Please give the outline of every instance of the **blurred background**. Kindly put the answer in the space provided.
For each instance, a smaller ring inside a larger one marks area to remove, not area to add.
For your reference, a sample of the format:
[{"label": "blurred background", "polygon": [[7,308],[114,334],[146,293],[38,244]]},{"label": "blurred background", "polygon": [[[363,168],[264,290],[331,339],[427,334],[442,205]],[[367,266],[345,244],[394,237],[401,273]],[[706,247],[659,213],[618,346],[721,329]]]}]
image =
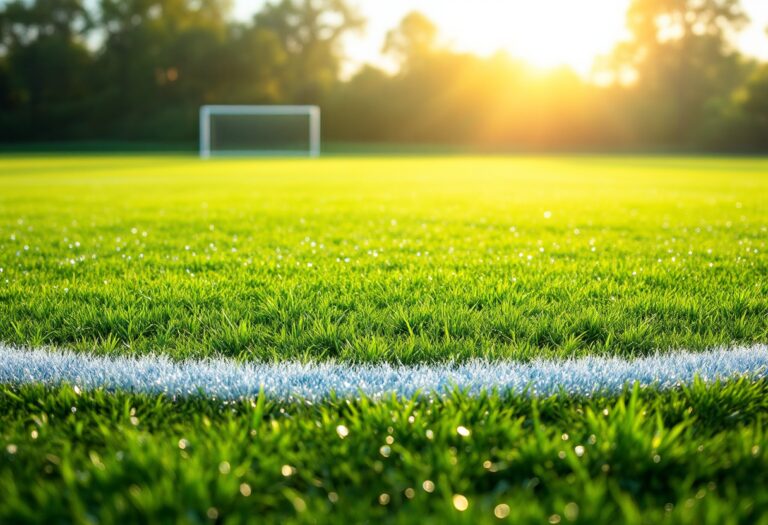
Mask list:
[{"label": "blurred background", "polygon": [[336,0],[0,0],[0,142],[5,149],[25,144],[139,144],[150,147],[193,150],[197,142],[198,110],[202,104],[317,104],[322,107],[324,144],[352,151],[360,145],[492,151],[694,151],[755,153],[768,150],[768,2],[764,0],[421,0],[414,1]]}]

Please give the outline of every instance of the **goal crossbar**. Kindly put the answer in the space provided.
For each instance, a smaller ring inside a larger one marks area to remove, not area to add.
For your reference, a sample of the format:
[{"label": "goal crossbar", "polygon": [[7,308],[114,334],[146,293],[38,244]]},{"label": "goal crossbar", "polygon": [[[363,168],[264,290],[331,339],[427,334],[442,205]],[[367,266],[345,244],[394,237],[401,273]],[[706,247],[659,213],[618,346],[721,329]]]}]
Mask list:
[{"label": "goal crossbar", "polygon": [[[311,157],[320,157],[320,107],[312,105],[205,105],[200,108],[199,130],[200,138],[200,158],[209,158],[214,155],[211,148],[211,118],[217,116],[308,116],[308,128],[309,148],[306,154]],[[262,155],[285,156],[303,154],[295,151],[276,151],[263,152]],[[229,151],[229,155],[237,155],[254,154],[254,151],[243,152]]]}]

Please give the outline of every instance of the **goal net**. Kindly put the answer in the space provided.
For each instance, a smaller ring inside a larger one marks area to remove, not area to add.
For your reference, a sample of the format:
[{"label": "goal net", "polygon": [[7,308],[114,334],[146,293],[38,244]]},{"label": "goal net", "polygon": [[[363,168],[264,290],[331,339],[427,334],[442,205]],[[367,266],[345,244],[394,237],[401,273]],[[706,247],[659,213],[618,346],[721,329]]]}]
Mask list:
[{"label": "goal net", "polygon": [[200,108],[200,157],[205,158],[216,156],[300,156],[317,157],[320,153],[320,109],[316,106],[241,106],[207,105]]}]

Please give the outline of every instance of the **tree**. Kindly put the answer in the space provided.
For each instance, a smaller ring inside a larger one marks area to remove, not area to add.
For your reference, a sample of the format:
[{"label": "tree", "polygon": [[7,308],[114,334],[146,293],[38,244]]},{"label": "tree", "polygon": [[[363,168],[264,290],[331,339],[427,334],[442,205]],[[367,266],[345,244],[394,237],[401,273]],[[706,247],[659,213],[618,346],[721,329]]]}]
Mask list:
[{"label": "tree", "polygon": [[363,29],[365,22],[344,0],[281,0],[276,3],[268,3],[255,17],[255,28],[272,31],[277,36],[288,59],[286,66],[287,84],[293,87],[289,96],[293,101],[305,103],[318,102],[327,94],[338,79],[342,55],[341,42],[344,35],[351,31]]},{"label": "tree", "polygon": [[633,0],[628,11],[627,24],[633,38],[618,46],[614,55],[614,66],[621,71],[632,70],[638,81],[631,89],[635,102],[635,117],[646,139],[658,144],[690,145],[696,141],[698,129],[706,125],[708,107],[712,107],[717,99],[726,99],[747,73],[739,54],[730,45],[727,37],[741,29],[748,20],[738,0]]},{"label": "tree", "polygon": [[744,151],[765,151],[768,147],[768,64],[762,64],[756,68],[743,87],[735,92],[729,105],[725,107],[723,118],[725,133],[725,138],[722,142],[728,149]]},{"label": "tree", "polygon": [[[89,79],[93,61],[86,44],[87,33],[92,29],[92,17],[82,0],[35,0],[31,2],[16,0],[7,4],[0,12],[0,64],[1,73],[0,104],[6,114],[0,124],[0,136],[12,132],[15,138],[47,138],[54,132],[64,133],[77,127],[81,121],[77,117],[89,90]],[[21,120],[21,125],[7,126],[8,117]]]},{"label": "tree", "polygon": [[230,26],[228,18],[232,0],[101,0],[100,23],[106,34],[104,46],[98,58],[99,85],[103,86],[96,103],[100,108],[101,126],[126,137],[140,135],[153,139],[154,132],[166,139],[191,137],[194,132],[196,109],[220,83],[233,80],[216,74],[221,70],[226,70],[227,58],[223,51],[228,42]]},{"label": "tree", "polygon": [[398,27],[387,33],[383,48],[383,52],[394,56],[401,63],[401,69],[407,69],[414,66],[419,62],[431,56],[438,48],[437,40],[438,30],[432,21],[420,12],[414,11],[409,13],[403,18]]},{"label": "tree", "polygon": [[30,45],[37,41],[50,37],[56,37],[63,41],[71,41],[83,36],[93,27],[93,18],[82,0],[34,0],[30,2],[19,0],[12,0],[6,4],[5,8],[0,12],[0,43],[7,51],[15,47]]}]

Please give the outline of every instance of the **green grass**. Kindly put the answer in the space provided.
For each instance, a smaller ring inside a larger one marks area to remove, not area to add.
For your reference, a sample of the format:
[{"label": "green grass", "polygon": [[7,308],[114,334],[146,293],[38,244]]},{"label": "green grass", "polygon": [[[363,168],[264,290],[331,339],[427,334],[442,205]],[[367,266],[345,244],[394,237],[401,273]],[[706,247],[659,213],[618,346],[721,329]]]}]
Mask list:
[{"label": "green grass", "polygon": [[[532,401],[522,397],[469,399],[460,394],[444,400],[327,402],[319,406],[243,402],[224,406],[203,400],[173,401],[168,399],[97,392],[80,394],[67,386],[50,392],[38,387],[0,390],[0,523],[80,523],[250,523],[348,523],[396,521],[403,523],[498,523],[493,513],[507,511],[510,523],[734,523],[768,523],[768,440],[764,428],[768,410],[768,383],[739,381],[707,387],[700,383],[676,392],[627,392],[615,398],[575,399],[564,397]],[[461,513],[455,508],[464,496],[469,507]]]},{"label": "green grass", "polygon": [[243,359],[338,359],[346,361],[428,362],[473,357],[528,359],[537,356],[572,356],[594,353],[644,355],[659,349],[701,349],[720,345],[768,341],[768,204],[768,160],[634,157],[331,159],[317,161],[203,161],[169,157],[5,157],[0,160],[0,341],[25,345],[47,345],[108,353],[162,352],[176,357],[220,354]]},{"label": "green grass", "polygon": [[[314,162],[277,160],[202,162],[192,158],[161,156],[24,157],[0,156],[0,342],[111,354],[163,353],[175,358],[223,355],[245,360],[335,359],[340,361],[426,363],[479,357],[521,359],[599,354],[637,356],[663,350],[768,342],[768,160],[631,157],[337,158]],[[196,398],[181,400],[114,392],[0,386],[0,523],[270,523],[315,522],[496,523],[496,508],[512,523],[768,523],[768,437],[768,382],[742,380],[708,386],[701,383],[667,392],[651,390],[594,398],[453,395],[445,399],[325,401],[315,405],[256,399],[230,404]]]}]

